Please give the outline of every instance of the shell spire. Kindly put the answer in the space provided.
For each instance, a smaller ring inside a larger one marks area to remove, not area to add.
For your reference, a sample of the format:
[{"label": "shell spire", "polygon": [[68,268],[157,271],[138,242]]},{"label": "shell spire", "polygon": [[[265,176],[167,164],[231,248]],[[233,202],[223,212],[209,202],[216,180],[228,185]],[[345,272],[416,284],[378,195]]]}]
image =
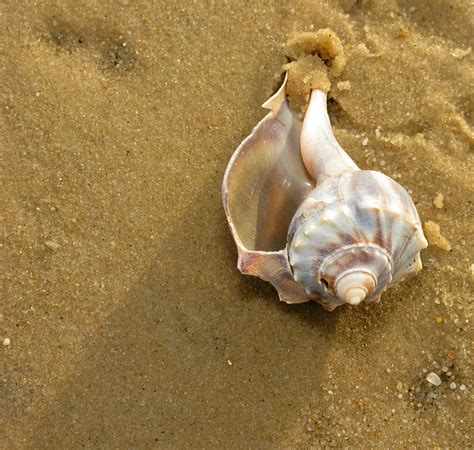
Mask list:
[{"label": "shell spire", "polygon": [[336,279],[335,286],[335,291],[338,297],[346,303],[353,305],[358,305],[370,295],[376,286],[376,280],[373,274],[367,271],[359,270],[354,270],[342,274]]}]

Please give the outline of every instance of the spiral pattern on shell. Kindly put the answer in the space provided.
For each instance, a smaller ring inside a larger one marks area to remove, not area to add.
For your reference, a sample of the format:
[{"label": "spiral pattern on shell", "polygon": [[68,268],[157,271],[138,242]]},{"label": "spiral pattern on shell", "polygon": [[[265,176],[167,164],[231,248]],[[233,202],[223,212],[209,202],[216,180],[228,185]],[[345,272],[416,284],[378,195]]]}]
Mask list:
[{"label": "spiral pattern on shell", "polygon": [[375,302],[389,285],[397,282],[404,276],[417,270],[417,261],[420,249],[425,248],[427,243],[419,227],[419,218],[409,194],[396,182],[379,172],[358,170],[327,179],[310,194],[297,211],[289,228],[288,243],[288,253],[295,280],[303,287],[308,295],[320,298],[329,305],[337,306],[343,303],[357,304],[362,301]]}]

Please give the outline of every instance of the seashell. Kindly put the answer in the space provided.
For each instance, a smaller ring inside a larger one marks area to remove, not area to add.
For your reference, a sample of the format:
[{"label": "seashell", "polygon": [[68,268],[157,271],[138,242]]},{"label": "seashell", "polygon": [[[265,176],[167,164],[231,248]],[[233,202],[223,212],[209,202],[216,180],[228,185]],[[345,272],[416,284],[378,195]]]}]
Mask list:
[{"label": "seashell", "polygon": [[312,90],[308,108],[303,121],[289,108],[285,93],[286,77],[283,86],[262,106],[271,110],[234,152],[225,173],[222,190],[225,213],[238,250],[238,267],[242,273],[259,277],[271,283],[277,290],[281,300],[290,303],[316,301],[329,311],[345,303],[355,305],[363,302],[376,303],[386,288],[396,284],[407,275],[421,270],[420,250],[427,247],[418,214],[412,200],[404,188],[381,172],[360,170],[335,139],[327,112],[326,94],[320,90]]}]

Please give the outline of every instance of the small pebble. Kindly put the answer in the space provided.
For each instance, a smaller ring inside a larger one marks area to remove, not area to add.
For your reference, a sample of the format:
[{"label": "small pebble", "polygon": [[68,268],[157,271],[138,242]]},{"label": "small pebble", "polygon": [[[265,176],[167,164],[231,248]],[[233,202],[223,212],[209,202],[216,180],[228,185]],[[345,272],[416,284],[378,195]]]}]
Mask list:
[{"label": "small pebble", "polygon": [[438,209],[442,209],[444,205],[444,197],[442,193],[438,193],[433,202],[434,206]]},{"label": "small pebble", "polygon": [[461,59],[470,54],[472,50],[470,46],[467,50],[462,50],[464,49],[457,48],[452,51],[452,56],[457,59]]},{"label": "small pebble", "polygon": [[56,243],[56,242],[49,240],[45,242],[45,246],[54,251],[58,249],[59,248],[59,244]]},{"label": "small pebble", "polygon": [[233,365],[231,364],[233,364],[231,360],[227,360],[228,365],[231,366]]},{"label": "small pebble", "polygon": [[466,386],[463,384],[461,384],[459,388],[461,391],[465,391],[466,390]]},{"label": "small pebble", "polygon": [[456,389],[456,384],[455,382],[451,382],[449,385],[450,389],[452,389],[452,390]]},{"label": "small pebble", "polygon": [[342,91],[343,90],[350,90],[351,88],[350,82],[348,81],[341,81],[337,83],[337,85],[338,89]]},{"label": "small pebble", "polygon": [[12,343],[11,342],[9,338],[5,338],[3,341],[3,346],[8,346]]},{"label": "small pebble", "polygon": [[434,372],[430,372],[427,376],[426,379],[429,383],[434,385],[437,386],[441,385],[442,382],[439,376],[435,373]]}]

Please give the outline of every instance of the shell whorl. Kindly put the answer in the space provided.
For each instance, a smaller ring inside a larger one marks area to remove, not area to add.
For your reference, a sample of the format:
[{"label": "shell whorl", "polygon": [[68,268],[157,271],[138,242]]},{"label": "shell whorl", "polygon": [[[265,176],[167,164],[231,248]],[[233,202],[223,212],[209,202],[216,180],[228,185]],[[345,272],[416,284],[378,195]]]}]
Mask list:
[{"label": "shell whorl", "polygon": [[388,177],[378,172],[360,170],[329,178],[315,189],[297,211],[290,226],[288,253],[295,280],[304,287],[308,295],[319,297],[331,307],[346,303],[356,304],[362,301],[375,302],[386,288],[417,268],[416,262],[419,251],[427,245],[419,226],[419,219],[411,198],[403,188]]},{"label": "shell whorl", "polygon": [[349,269],[338,276],[335,282],[335,292],[338,297],[346,303],[353,305],[357,305],[367,298],[372,293],[376,286],[377,280],[372,272],[360,269]]}]

